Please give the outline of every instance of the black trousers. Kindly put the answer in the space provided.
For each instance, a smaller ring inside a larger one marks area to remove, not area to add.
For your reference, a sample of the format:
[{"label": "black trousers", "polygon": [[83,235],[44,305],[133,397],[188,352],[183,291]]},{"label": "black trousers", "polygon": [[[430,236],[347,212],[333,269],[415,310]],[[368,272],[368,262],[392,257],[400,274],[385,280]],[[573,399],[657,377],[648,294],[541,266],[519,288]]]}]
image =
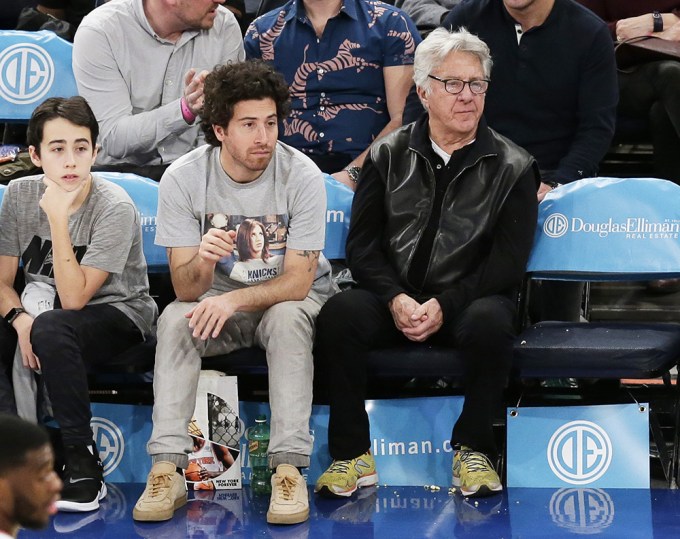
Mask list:
[{"label": "black trousers", "polygon": [[86,305],[82,310],[57,309],[44,312],[34,319],[31,334],[33,351],[40,361],[44,380],[53,409],[54,417],[62,431],[64,444],[91,443],[93,435],[90,425],[91,416],[87,377],[87,367],[105,363],[132,346],[143,341],[143,334],[126,315],[111,305]]},{"label": "black trousers", "polygon": [[[352,289],[333,296],[322,309],[317,320],[317,344],[321,366],[328,375],[326,379],[330,401],[329,450],[334,460],[348,460],[365,453],[371,446],[368,415],[365,410],[367,375],[364,357],[368,351],[410,342],[396,328],[389,309],[377,295],[366,290]],[[515,302],[506,296],[491,296],[474,301],[457,319],[447,322],[426,342],[458,349],[463,355],[466,367],[463,380],[465,401],[461,415],[453,428],[451,443],[466,445],[493,457],[497,452],[493,432],[493,420],[501,402],[511,363],[515,333],[513,323]],[[423,353],[427,353],[424,343]]]},{"label": "black trousers", "polygon": [[620,92],[619,111],[626,116],[648,118],[654,147],[654,160],[656,172],[660,177],[680,184],[680,156],[678,150],[680,146],[680,99],[678,92],[680,85],[680,61],[669,60],[652,62],[638,66],[628,73],[619,73],[619,88]]},{"label": "black trousers", "polygon": [[0,412],[7,413],[16,414],[16,407],[12,384],[12,367],[17,341],[16,332],[8,327],[4,322],[0,322]]}]

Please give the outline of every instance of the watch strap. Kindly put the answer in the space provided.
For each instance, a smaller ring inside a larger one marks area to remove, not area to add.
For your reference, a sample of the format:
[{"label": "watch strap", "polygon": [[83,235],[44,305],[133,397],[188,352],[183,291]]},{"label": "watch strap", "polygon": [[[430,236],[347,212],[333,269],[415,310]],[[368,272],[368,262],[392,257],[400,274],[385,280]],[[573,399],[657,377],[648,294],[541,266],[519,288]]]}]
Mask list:
[{"label": "watch strap", "polygon": [[15,319],[21,314],[25,312],[25,310],[21,307],[13,307],[4,317],[4,321],[10,326],[11,326]]},{"label": "watch strap", "polygon": [[653,17],[653,31],[654,33],[658,32],[662,32],[664,27],[663,21],[663,17],[661,15],[659,11],[654,11],[652,15]]}]

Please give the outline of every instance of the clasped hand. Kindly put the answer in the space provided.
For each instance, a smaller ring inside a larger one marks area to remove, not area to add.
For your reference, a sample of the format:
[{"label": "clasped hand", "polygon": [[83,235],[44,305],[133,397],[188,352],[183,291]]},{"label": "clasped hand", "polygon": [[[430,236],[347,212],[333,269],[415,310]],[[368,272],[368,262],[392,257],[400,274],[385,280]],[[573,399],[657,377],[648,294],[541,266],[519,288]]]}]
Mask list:
[{"label": "clasped hand", "polygon": [[403,293],[396,296],[389,302],[389,308],[396,326],[409,340],[416,342],[422,342],[438,331],[441,327],[443,323],[443,316],[440,304],[437,300],[433,298],[421,304],[406,294]]}]

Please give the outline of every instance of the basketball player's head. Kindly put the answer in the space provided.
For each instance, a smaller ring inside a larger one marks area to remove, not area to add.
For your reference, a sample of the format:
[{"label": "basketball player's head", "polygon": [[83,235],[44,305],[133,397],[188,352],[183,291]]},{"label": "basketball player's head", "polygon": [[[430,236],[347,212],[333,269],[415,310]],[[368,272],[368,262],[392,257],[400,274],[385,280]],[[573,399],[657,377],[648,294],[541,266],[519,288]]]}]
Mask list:
[{"label": "basketball player's head", "polygon": [[54,458],[49,439],[45,431],[37,426],[12,415],[0,414],[0,530],[15,536],[19,527],[32,528],[41,528],[47,525],[50,516],[56,512],[56,504],[63,484],[54,470]]}]

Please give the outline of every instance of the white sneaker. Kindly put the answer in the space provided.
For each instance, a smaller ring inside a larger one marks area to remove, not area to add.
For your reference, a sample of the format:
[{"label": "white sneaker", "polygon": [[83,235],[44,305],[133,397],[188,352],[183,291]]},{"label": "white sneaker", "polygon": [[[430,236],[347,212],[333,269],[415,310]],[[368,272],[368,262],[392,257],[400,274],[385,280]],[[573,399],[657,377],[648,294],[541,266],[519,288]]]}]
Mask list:
[{"label": "white sneaker", "polygon": [[166,461],[162,461],[154,464],[148,476],[146,487],[136,504],[133,511],[133,519],[139,521],[164,521],[172,518],[174,511],[187,503],[187,495],[184,478],[176,470],[175,464]]},{"label": "white sneaker", "polygon": [[272,490],[269,508],[267,515],[267,522],[271,524],[297,524],[309,519],[309,504],[307,486],[305,481],[296,467],[288,464],[280,464],[271,478]]}]

